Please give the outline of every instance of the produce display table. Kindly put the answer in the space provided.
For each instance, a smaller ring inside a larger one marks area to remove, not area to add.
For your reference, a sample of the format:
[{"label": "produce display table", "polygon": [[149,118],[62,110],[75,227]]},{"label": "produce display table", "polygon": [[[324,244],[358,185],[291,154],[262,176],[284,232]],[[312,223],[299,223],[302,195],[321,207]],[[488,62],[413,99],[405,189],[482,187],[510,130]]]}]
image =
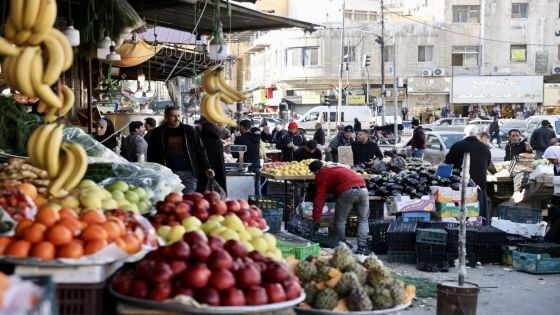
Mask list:
[{"label": "produce display table", "polygon": [[[117,306],[117,314],[122,315],[186,315],[190,313],[167,311],[159,310],[143,308],[138,307],[129,305],[124,303],[119,303]],[[288,310],[280,311],[276,312],[258,313],[251,313],[254,315],[293,315],[297,314],[292,310],[290,309]],[[203,313],[196,313],[197,315],[201,315]]]}]

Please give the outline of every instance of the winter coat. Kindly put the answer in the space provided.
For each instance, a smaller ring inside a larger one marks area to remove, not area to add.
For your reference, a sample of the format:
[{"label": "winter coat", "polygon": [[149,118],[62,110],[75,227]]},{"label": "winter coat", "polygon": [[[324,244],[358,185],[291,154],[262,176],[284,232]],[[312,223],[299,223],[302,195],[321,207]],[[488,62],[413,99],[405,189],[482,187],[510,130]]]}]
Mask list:
[{"label": "winter coat", "polygon": [[100,136],[98,136],[95,132],[93,135],[94,139],[101,143],[106,147],[112,151],[114,151],[117,145],[117,140],[116,135],[113,135],[115,132],[114,126],[111,120],[107,119],[103,119],[108,122],[107,123],[106,131],[104,135]]},{"label": "winter coat", "polygon": [[412,138],[411,138],[407,144],[407,146],[411,146],[413,150],[414,149],[426,149],[427,146],[426,141],[426,136],[422,127],[420,126],[419,126],[414,129]]},{"label": "winter coat", "polygon": [[500,129],[499,125],[497,121],[494,121],[490,124],[489,129],[489,133],[492,135],[496,134],[497,136],[499,133]]},{"label": "winter coat", "polygon": [[[247,150],[244,154],[244,163],[251,163],[250,170],[254,172],[260,170],[261,167],[260,162],[260,158],[259,154],[260,150],[260,134],[249,132],[245,132],[240,136],[235,138],[234,145],[247,145]],[[239,152],[232,152],[233,157],[239,158]]]},{"label": "winter coat", "polygon": [[329,144],[329,148],[331,148],[331,153],[333,163],[334,162],[338,162],[338,147],[343,146],[349,146],[354,142],[353,138],[349,139],[344,138],[344,134],[345,133],[341,132],[336,137],[331,140]]},{"label": "winter coat", "polygon": [[504,161],[508,161],[512,160],[515,156],[517,156],[522,153],[528,153],[532,152],[531,150],[527,150],[526,145],[527,141],[526,139],[522,139],[517,143],[513,144],[509,141],[507,142],[505,150],[505,154]]},{"label": "winter coat", "polygon": [[530,143],[531,147],[535,150],[542,151],[546,150],[550,145],[551,140],[556,137],[556,135],[553,129],[548,127],[541,127],[534,130],[532,134],[530,139]]},{"label": "winter coat", "polygon": [[354,132],[357,132],[361,130],[361,122],[359,120],[355,119],[354,122]]},{"label": "winter coat", "polygon": [[304,136],[297,133],[294,136],[288,133],[282,137],[280,141],[276,144],[276,148],[282,151],[281,156],[283,161],[289,162],[294,160],[294,150],[288,147],[288,143],[293,143],[297,147],[305,146],[308,143]]},{"label": "winter coat", "polygon": [[[220,137],[220,130],[218,126],[209,122],[203,123],[199,134],[206,151],[210,166],[215,171],[215,179],[222,188],[227,192],[224,156],[224,150],[223,143]],[[205,191],[209,179],[205,176],[199,183],[197,191]]]},{"label": "winter coat", "polygon": [[464,153],[470,153],[471,157],[469,170],[470,176],[477,185],[484,191],[486,191],[487,183],[486,177],[488,168],[491,162],[491,153],[487,145],[481,142],[474,136],[470,136],[456,143],[452,146],[445,159],[445,164],[453,164],[455,169],[462,169],[463,159]]},{"label": "winter coat", "polygon": [[323,146],[325,145],[325,133],[323,129],[321,128],[319,129],[317,129],[314,134],[313,139],[314,140],[319,144]]},{"label": "winter coat", "polygon": [[141,134],[137,132],[133,132],[123,140],[121,148],[121,155],[129,161],[132,162],[138,162],[139,155],[144,155],[144,159],[145,158],[147,151],[148,144],[144,139]]},{"label": "winter coat", "polygon": [[302,146],[297,149],[294,153],[294,161],[300,161],[308,159],[315,159],[320,160],[322,159],[322,155],[321,150],[317,149],[312,153],[311,153],[306,150],[306,146]]},{"label": "winter coat", "polygon": [[356,141],[351,144],[353,155],[354,165],[368,161],[375,158],[383,159],[383,154],[376,143],[372,142],[368,140],[365,144],[358,141]]}]

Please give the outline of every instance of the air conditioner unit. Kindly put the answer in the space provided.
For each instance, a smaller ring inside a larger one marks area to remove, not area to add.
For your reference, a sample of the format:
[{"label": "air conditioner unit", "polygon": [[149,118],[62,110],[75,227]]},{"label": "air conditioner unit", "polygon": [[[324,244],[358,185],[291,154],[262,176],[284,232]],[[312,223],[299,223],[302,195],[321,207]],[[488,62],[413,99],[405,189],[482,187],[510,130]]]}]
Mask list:
[{"label": "air conditioner unit", "polygon": [[433,68],[432,72],[434,76],[444,76],[445,74],[445,69],[441,68]]},{"label": "air conditioner unit", "polygon": [[421,75],[424,76],[432,76],[432,70],[428,69],[424,69],[422,70],[421,71]]},{"label": "air conditioner unit", "polygon": [[553,67],[552,70],[552,74],[560,74],[560,65],[557,65]]}]

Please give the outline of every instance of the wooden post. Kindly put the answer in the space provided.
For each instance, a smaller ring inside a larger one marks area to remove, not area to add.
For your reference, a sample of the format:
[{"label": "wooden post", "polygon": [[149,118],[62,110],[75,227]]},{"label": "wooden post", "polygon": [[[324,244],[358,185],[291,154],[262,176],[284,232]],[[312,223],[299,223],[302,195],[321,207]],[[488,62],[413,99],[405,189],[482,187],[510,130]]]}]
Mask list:
[{"label": "wooden post", "polygon": [[92,78],[92,63],[91,58],[88,58],[88,96],[87,104],[88,128],[88,134],[92,134],[93,130],[93,106],[92,101],[93,103]]},{"label": "wooden post", "polygon": [[464,284],[466,273],[466,267],[465,260],[466,252],[466,208],[465,206],[466,202],[466,193],[470,179],[470,175],[469,171],[470,167],[470,153],[465,153],[464,155],[462,168],[461,197],[460,207],[459,240],[459,271],[458,282],[459,286],[463,286]]}]

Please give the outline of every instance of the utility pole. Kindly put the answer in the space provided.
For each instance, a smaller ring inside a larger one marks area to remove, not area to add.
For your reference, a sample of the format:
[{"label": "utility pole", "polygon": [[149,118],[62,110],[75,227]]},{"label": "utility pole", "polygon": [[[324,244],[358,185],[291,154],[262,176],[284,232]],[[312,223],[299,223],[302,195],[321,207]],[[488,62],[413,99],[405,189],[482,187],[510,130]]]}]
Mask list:
[{"label": "utility pole", "polygon": [[397,115],[398,109],[398,85],[397,72],[396,63],[397,59],[396,56],[397,52],[396,41],[396,34],[393,34],[393,82],[394,104],[394,139],[395,149],[398,143],[398,126],[397,122],[398,114]]},{"label": "utility pole", "polygon": [[[342,86],[342,78],[344,67],[343,59],[344,53],[344,44],[345,22],[345,0],[343,0],[342,11],[343,18],[342,21],[342,30],[340,46],[340,67],[338,87],[339,92],[338,99],[337,108],[336,121],[337,123],[335,127],[336,128],[340,125],[340,121],[341,117],[340,113],[342,104],[342,97],[343,93]],[[330,116],[329,119],[330,121]]]},{"label": "utility pole", "polygon": [[385,82],[384,47],[384,2],[385,1],[381,0],[381,37],[379,41],[380,41],[381,53],[381,103],[383,116],[382,117],[382,125],[385,125],[386,120],[385,101],[385,96],[386,92],[385,87]]}]

